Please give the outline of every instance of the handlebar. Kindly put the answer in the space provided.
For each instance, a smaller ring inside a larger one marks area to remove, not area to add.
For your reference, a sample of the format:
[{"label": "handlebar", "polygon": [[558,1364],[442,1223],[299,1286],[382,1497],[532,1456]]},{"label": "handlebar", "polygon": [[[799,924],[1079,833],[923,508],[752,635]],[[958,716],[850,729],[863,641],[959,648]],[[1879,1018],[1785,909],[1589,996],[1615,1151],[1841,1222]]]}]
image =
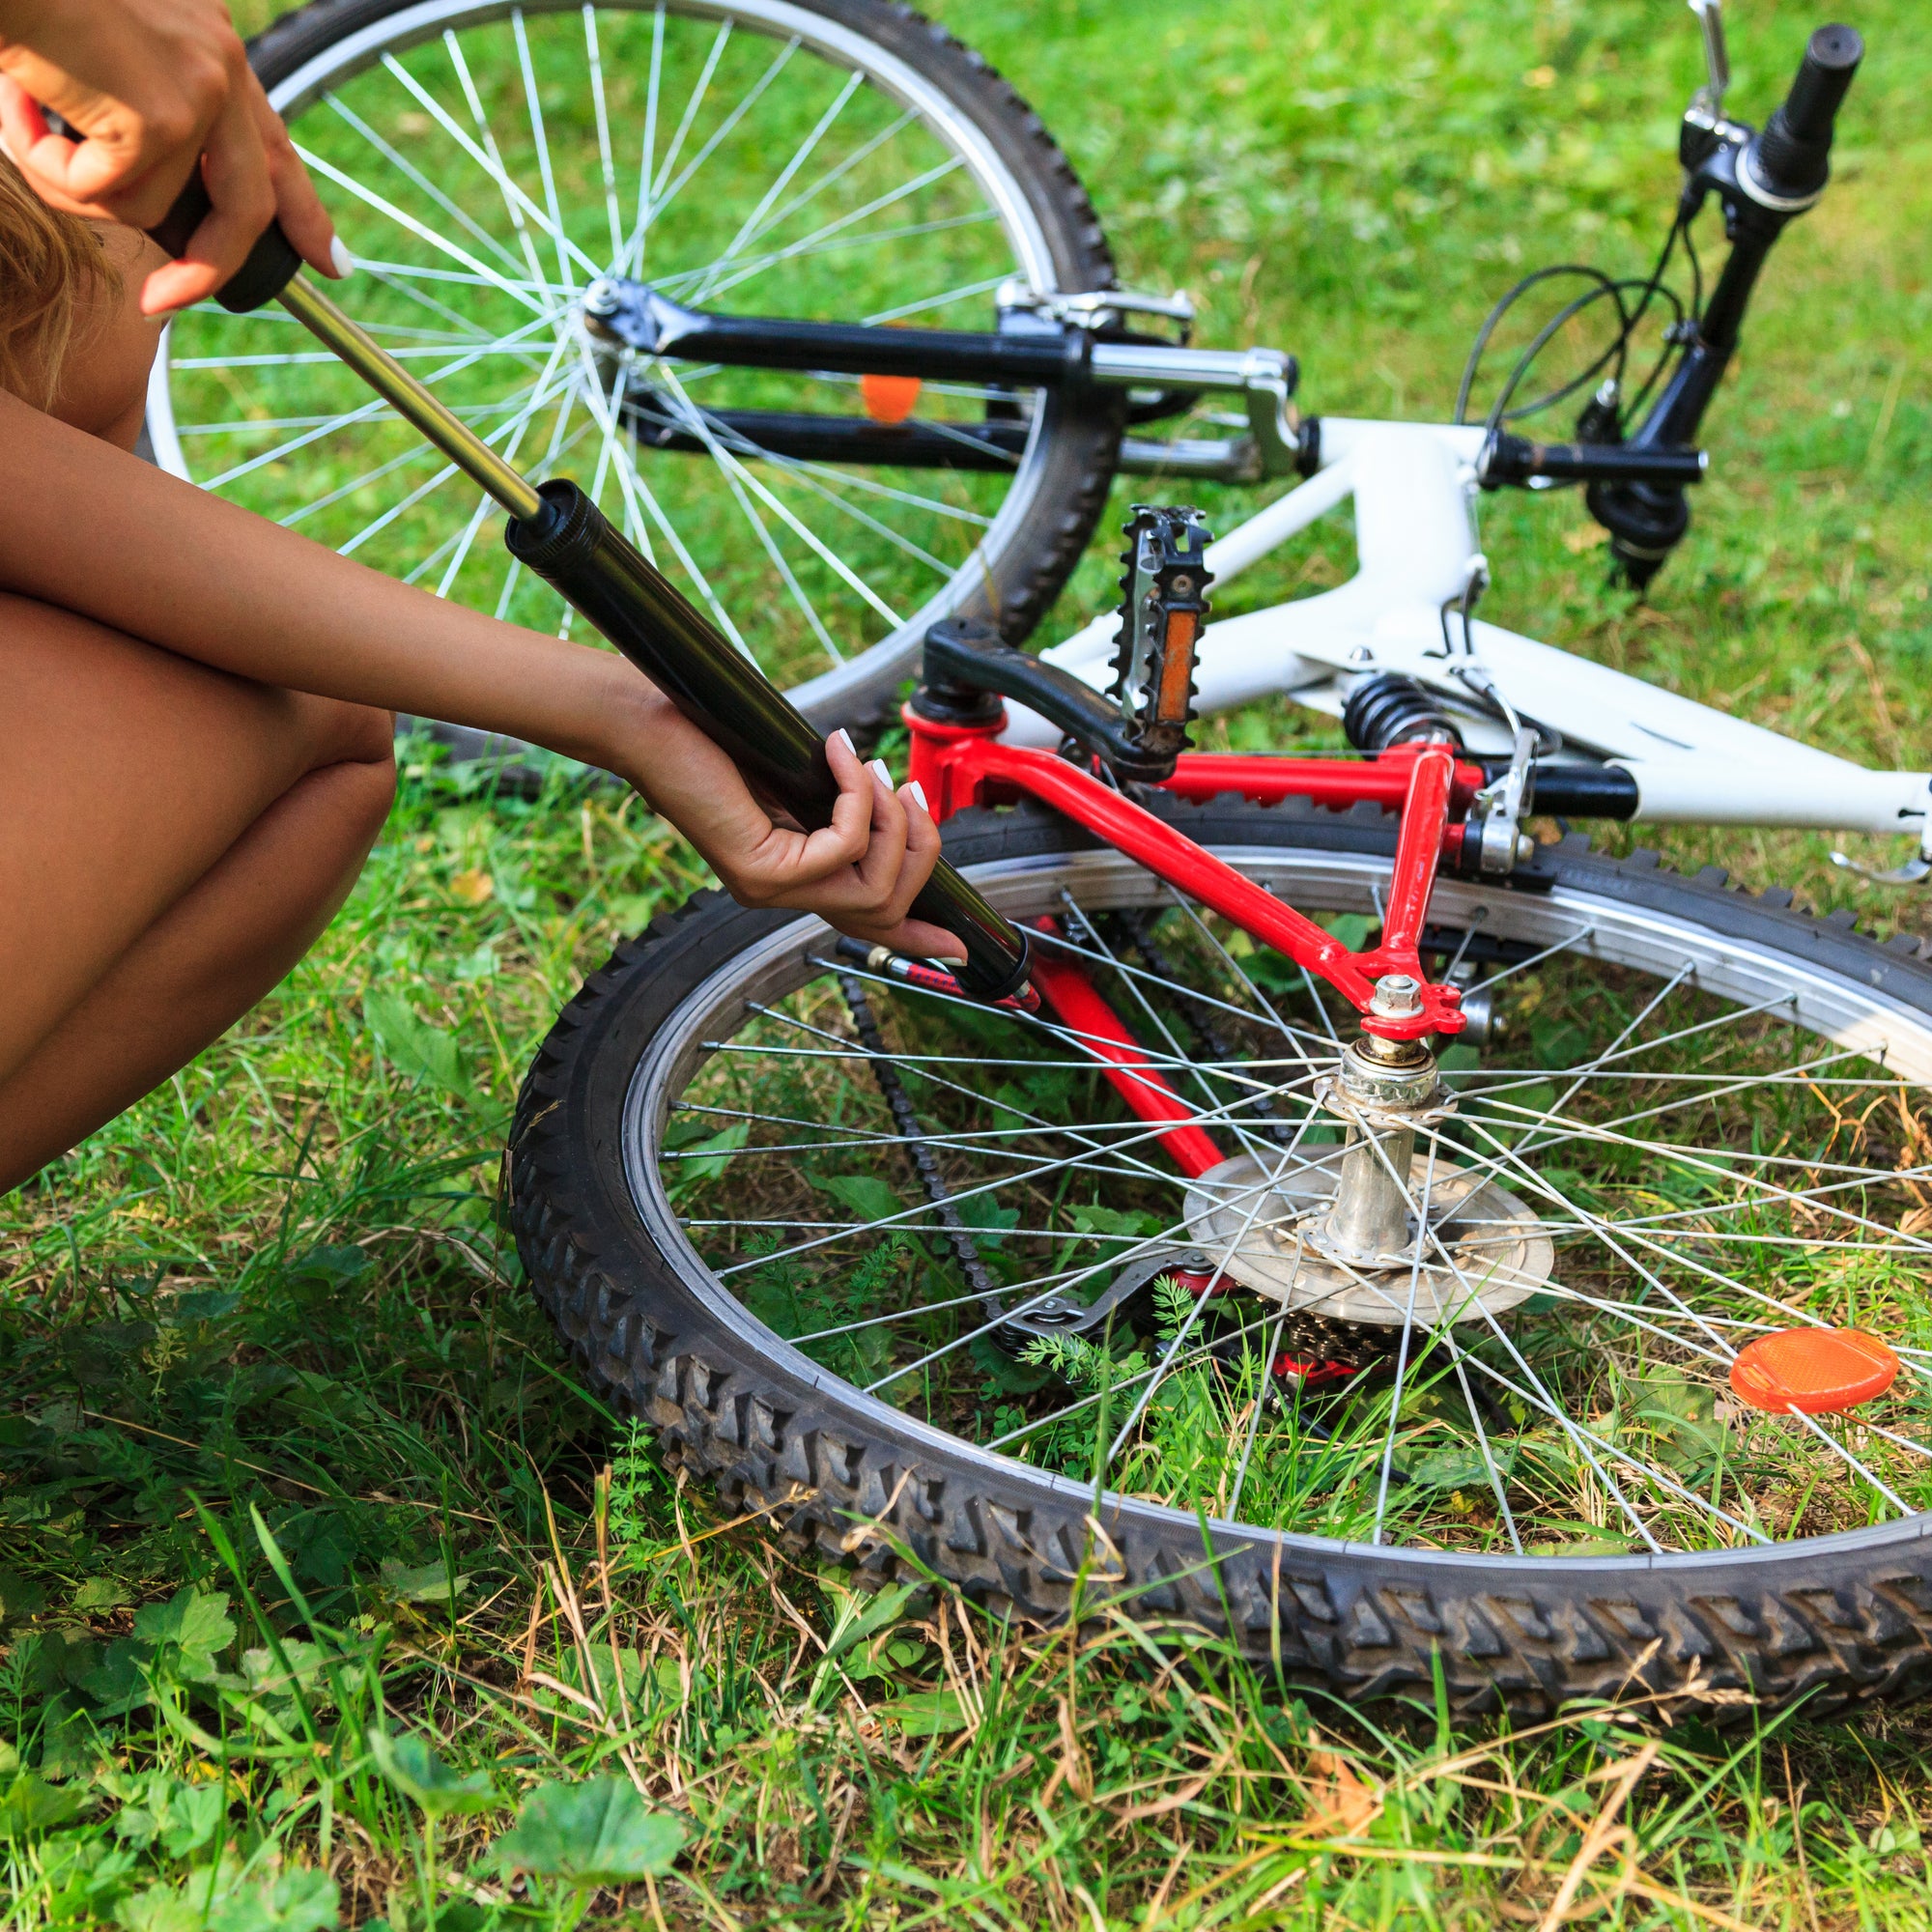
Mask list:
[{"label": "handlebar", "polygon": [[1865,50],[1861,36],[1848,25],[1833,24],[1820,27],[1812,34],[1788,95],[1748,148],[1745,157],[1746,185],[1776,205],[1802,205],[1816,197],[1826,184],[1834,121]]},{"label": "handlebar", "polygon": [[1477,481],[1487,490],[1512,485],[1577,483],[1644,483],[1673,488],[1702,481],[1709,462],[1706,453],[1698,448],[1601,443],[1545,443],[1499,431],[1487,441],[1476,465]]},{"label": "handlebar", "polygon": [[1774,125],[1781,121],[1786,132],[1794,139],[1806,142],[1829,140],[1836,114],[1863,54],[1863,42],[1857,30],[1842,24],[1828,24],[1813,32],[1787,99],[1773,116]]}]

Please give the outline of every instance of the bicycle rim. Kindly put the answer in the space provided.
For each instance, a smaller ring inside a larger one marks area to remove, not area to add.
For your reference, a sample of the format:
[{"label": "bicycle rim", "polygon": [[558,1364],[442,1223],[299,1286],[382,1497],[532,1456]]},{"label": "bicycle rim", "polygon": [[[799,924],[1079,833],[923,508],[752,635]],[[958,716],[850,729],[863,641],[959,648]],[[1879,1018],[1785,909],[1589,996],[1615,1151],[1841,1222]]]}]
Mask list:
[{"label": "bicycle rim", "polygon": [[[1310,1264],[1300,1188],[1331,1164],[1341,1126],[1321,1099],[1347,1018],[1336,1003],[1116,853],[1074,852],[973,870],[1010,916],[1060,923],[1056,951],[1080,962],[1231,1157],[1213,1216],[1065,1027],[987,1013],[841,969],[819,937],[781,930],[715,970],[655,1035],[632,1080],[623,1129],[625,1185],[645,1233],[703,1303],[793,1376],[837,1392],[839,1414],[909,1455],[938,1443],[989,1474],[1014,1463],[1097,1495],[1101,1531],[1149,1515],[1321,1544],[1542,1561],[1761,1552],[1899,1523],[1932,1499],[1932,1333],[1921,1301],[1932,1161],[1915,1093],[1932,1066],[1932,1020],[1852,980],[1697,922],[1562,889],[1534,895],[1440,883],[1431,917],[1514,965],[1513,1052],[1446,1057],[1452,1107],[1416,1144],[1413,1256],[1355,1275],[1356,1296],[1282,1293],[1282,1268]],[[1761,1336],[1845,1327],[1880,1334],[1901,1365],[1892,1390],[1843,1414],[1764,1413],[1738,1398],[1731,1369]],[[1292,902],[1335,920],[1373,921],[1386,865],[1371,858],[1247,849],[1227,854]],[[1015,1320],[1075,1310],[1150,1261],[1167,1271],[1102,1331],[1014,1334]],[[965,1233],[950,1232],[920,1185],[907,1132],[862,1036],[857,991]],[[1479,1181],[1495,1191],[1462,1229],[1428,1188],[1472,1196]],[[1484,1240],[1510,1245],[1500,1271],[1480,1262]]]},{"label": "bicycle rim", "polygon": [[[582,293],[596,275],[624,272],[684,301],[779,315],[986,327],[993,289],[1010,275],[1043,291],[1062,283],[1040,216],[984,129],[929,74],[828,14],[772,0],[598,8],[429,0],[352,26],[277,80],[271,90],[361,266],[337,299],[505,454],[534,475],[571,472],[720,626],[782,684],[843,688],[870,653],[901,657],[930,622],[985,589],[1039,513],[1053,407],[1040,397],[924,384],[915,413],[939,427],[1010,412],[1026,435],[1009,471],[864,469],[767,454],[730,419],[748,410],[861,415],[879,407],[854,379],[705,367],[611,352],[582,327]],[[238,319],[207,307],[176,320],[150,385],[149,433],[163,466],[407,581],[539,629],[570,631],[571,612],[500,552],[496,511],[274,308]],[[638,431],[682,435],[689,452],[639,448]]]}]

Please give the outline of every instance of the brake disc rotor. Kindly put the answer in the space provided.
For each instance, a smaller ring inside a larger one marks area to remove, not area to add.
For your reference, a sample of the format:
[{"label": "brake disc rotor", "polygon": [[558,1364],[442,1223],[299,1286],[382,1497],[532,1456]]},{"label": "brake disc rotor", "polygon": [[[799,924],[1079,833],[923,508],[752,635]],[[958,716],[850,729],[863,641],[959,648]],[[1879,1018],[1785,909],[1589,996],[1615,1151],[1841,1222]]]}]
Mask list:
[{"label": "brake disc rotor", "polygon": [[[1183,1208],[1191,1237],[1238,1284],[1285,1308],[1333,1321],[1400,1328],[1407,1319],[1424,1327],[1483,1321],[1523,1302],[1550,1278],[1554,1250],[1531,1206],[1494,1181],[1435,1154],[1416,1153],[1409,1164],[1409,1235],[1404,1250],[1363,1261],[1345,1261],[1324,1248],[1323,1230],[1341,1178],[1344,1149],[1337,1146],[1305,1158],[1298,1155],[1271,1161],[1248,1152],[1221,1162],[1191,1182]],[[1417,1264],[1417,1220],[1426,1197],[1430,1231]]]}]

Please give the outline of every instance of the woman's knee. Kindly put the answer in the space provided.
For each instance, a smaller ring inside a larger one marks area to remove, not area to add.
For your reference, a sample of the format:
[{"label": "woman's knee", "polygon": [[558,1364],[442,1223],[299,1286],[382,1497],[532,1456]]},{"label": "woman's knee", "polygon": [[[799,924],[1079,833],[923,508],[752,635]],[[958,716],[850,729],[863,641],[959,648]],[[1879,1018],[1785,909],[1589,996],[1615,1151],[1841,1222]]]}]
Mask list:
[{"label": "woman's knee", "polygon": [[385,783],[393,789],[394,714],[374,707],[304,695],[298,697],[310,744],[309,768],[312,772],[335,764],[368,765],[387,772]]}]

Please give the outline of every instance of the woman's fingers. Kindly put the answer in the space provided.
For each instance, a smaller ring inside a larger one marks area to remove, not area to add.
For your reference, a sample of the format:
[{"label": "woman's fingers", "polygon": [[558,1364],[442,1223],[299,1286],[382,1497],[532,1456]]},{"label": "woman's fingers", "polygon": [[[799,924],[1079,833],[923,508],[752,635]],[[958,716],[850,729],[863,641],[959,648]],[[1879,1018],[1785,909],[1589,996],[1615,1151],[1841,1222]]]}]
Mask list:
[{"label": "woman's fingers", "polygon": [[250,106],[261,135],[275,203],[275,217],[289,242],[309,266],[335,280],[353,273],[353,260],[337,239],[333,225],[281,119],[269,102],[260,83],[251,72],[248,80]]},{"label": "woman's fingers", "polygon": [[275,213],[275,195],[262,136],[244,87],[237,87],[229,96],[211,129],[202,158],[202,180],[213,206],[190,237],[178,262],[153,271],[144,283],[140,304],[144,314],[159,316],[213,295],[242,265]]},{"label": "woman's fingers", "polygon": [[[746,904],[814,912],[847,935],[921,956],[957,959],[965,955],[955,937],[941,928],[910,918],[911,907],[940,857],[940,834],[916,784],[895,788],[884,761],[863,762],[842,730],[826,740],[826,760],[840,789],[828,825],[809,834],[779,824],[745,792],[742,811],[724,810],[715,787],[705,793],[715,836],[707,836],[684,813],[685,827],[736,898]],[[753,813],[763,832],[747,843]],[[679,817],[671,799],[659,801]]]},{"label": "woman's fingers", "polygon": [[882,908],[892,904],[906,857],[908,831],[907,811],[894,786],[891,774],[883,760],[875,759],[867,768],[874,786],[869,841],[856,867],[861,883],[877,897]]},{"label": "woman's fingers", "polygon": [[[162,220],[187,182],[199,179],[213,204],[179,262],[154,270],[143,285],[142,309],[155,316],[213,295],[239,269],[270,220],[278,215],[293,246],[315,268],[337,278],[350,268],[305,171],[253,71],[222,0],[88,0],[88,4],[11,9],[0,2],[0,131],[26,178],[52,207],[152,230]],[[44,110],[57,111],[70,132],[53,132]]]},{"label": "woman's fingers", "polygon": [[890,932],[867,935],[871,943],[886,945],[894,952],[909,957],[955,964],[965,960],[965,950],[955,936],[945,929],[923,921],[903,921]]}]

